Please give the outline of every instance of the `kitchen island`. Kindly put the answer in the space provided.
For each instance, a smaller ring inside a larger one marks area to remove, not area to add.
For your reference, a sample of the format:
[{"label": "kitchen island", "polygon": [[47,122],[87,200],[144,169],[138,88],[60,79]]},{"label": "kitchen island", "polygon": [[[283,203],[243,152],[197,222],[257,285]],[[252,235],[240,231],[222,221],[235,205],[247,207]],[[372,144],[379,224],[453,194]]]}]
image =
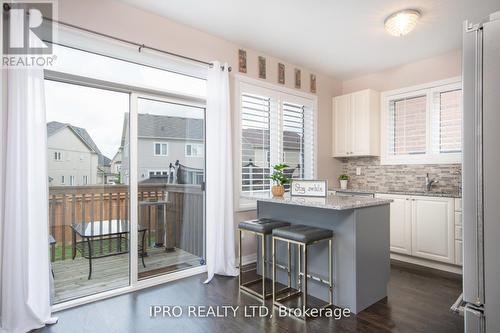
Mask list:
[{"label": "kitchen island", "polygon": [[[257,194],[244,197],[257,200],[257,218],[267,218],[286,221],[292,224],[300,224],[333,230],[335,235],[333,244],[334,253],[332,258],[334,283],[333,301],[336,306],[348,308],[354,313],[358,313],[364,309],[387,296],[387,287],[390,271],[389,244],[390,200],[360,197],[345,197],[330,195],[326,198],[306,197],[291,197],[275,198],[267,194]],[[328,247],[326,243],[310,246],[308,260],[308,274],[326,280],[328,276]],[[308,286],[308,294],[328,302],[328,289],[318,279],[310,278]],[[287,263],[286,243],[278,242],[277,251],[277,259],[279,266]],[[292,257],[292,286],[296,287],[296,276],[297,250],[293,246]],[[286,284],[287,277],[286,270],[278,269],[277,278],[280,283]],[[267,267],[271,267],[271,254],[267,253]],[[261,257],[259,252],[257,258]]]}]

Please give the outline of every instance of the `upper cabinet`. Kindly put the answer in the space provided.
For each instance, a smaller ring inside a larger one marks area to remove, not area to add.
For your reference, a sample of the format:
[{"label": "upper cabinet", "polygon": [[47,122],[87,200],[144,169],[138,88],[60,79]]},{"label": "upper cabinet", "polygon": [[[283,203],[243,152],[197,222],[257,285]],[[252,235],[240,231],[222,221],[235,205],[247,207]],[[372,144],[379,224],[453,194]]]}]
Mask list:
[{"label": "upper cabinet", "polygon": [[333,98],[333,153],[333,157],[373,156],[379,156],[380,136],[379,137],[380,124],[380,94],[373,90],[368,89],[345,95],[339,96]]}]

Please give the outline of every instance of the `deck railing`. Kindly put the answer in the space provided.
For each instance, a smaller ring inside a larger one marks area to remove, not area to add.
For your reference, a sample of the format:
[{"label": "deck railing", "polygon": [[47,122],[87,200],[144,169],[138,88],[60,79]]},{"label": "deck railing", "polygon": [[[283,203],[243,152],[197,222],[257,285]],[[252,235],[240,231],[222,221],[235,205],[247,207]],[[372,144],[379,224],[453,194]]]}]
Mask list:
[{"label": "deck railing", "polygon": [[[125,185],[87,185],[85,186],[50,186],[49,191],[49,232],[57,242],[50,246],[51,261],[72,259],[71,234],[71,224],[87,222],[107,223],[111,220],[129,220],[130,188]],[[166,217],[166,230],[161,222],[162,217],[157,214],[162,214],[161,209],[157,206],[152,205],[147,211],[140,206],[138,213],[140,224],[148,228],[147,234],[148,244],[158,242],[165,231],[168,246],[180,248],[202,258],[204,244],[203,240],[204,224],[203,194],[200,185],[154,184],[138,185],[138,201],[168,201]],[[103,251],[104,247],[113,245],[102,239],[95,251]]]}]

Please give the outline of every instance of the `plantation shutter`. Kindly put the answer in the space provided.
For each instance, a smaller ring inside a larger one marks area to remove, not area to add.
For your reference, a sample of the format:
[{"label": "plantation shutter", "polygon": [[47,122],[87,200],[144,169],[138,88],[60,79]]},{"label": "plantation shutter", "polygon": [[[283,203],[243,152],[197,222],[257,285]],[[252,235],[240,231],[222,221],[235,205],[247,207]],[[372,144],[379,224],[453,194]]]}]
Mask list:
[{"label": "plantation shutter", "polygon": [[270,179],[266,178],[270,175],[270,139],[271,117],[271,101],[269,97],[246,93],[241,93],[241,163],[242,167],[241,180],[241,191],[258,191],[270,189]]},{"label": "plantation shutter", "polygon": [[427,98],[425,94],[424,96],[419,96],[394,100],[389,101],[389,107],[387,135],[388,155],[401,155],[426,154],[426,118]]}]

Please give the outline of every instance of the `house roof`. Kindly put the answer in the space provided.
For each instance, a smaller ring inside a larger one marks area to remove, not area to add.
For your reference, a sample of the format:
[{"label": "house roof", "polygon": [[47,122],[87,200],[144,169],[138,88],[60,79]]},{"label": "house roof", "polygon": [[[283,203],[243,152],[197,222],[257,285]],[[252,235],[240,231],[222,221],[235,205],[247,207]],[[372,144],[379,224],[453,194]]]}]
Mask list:
[{"label": "house roof", "polygon": [[[169,139],[192,140],[204,140],[204,124],[203,119],[188,118],[180,117],[166,116],[147,114],[138,114],[138,138],[162,138]],[[125,134],[128,122],[128,112],[124,118],[124,124],[122,138],[122,146],[125,146]]]},{"label": "house roof", "polygon": [[83,128],[72,125],[67,123],[63,123],[55,121],[50,121],[52,122],[47,123],[47,137],[50,137],[64,128],[68,128],[74,132],[82,141],[88,148],[98,154],[98,165],[103,166],[110,165],[111,161],[110,159],[102,154],[98,148],[96,144],[92,139],[88,132]]},{"label": "house roof", "polygon": [[[251,145],[252,147],[256,147],[264,149],[269,149],[269,131],[264,131],[260,129],[255,129],[251,128],[249,129],[243,129],[242,141],[244,145],[245,144]],[[284,149],[289,150],[300,150],[301,142],[302,138],[298,133],[290,131],[284,131],[283,134],[285,145]],[[264,147],[262,145],[264,141]]]}]

